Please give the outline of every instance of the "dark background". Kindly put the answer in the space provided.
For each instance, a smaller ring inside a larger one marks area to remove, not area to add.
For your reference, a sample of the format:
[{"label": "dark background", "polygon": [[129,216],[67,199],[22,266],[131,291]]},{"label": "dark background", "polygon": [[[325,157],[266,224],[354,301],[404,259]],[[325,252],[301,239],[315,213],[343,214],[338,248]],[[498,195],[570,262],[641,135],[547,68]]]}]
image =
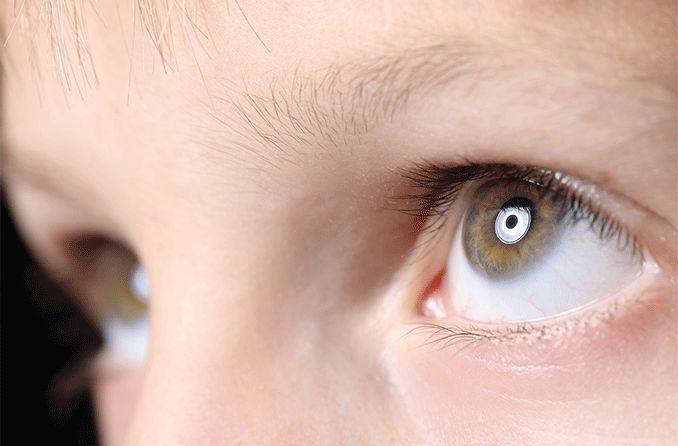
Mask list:
[{"label": "dark background", "polygon": [[0,444],[5,445],[36,445],[40,444],[91,445],[97,443],[92,404],[85,378],[74,372],[74,366],[81,363],[97,349],[101,341],[98,333],[75,308],[72,302],[51,283],[40,270],[20,239],[7,209],[3,193],[2,198],[0,281],[0,389],[1,405]]}]

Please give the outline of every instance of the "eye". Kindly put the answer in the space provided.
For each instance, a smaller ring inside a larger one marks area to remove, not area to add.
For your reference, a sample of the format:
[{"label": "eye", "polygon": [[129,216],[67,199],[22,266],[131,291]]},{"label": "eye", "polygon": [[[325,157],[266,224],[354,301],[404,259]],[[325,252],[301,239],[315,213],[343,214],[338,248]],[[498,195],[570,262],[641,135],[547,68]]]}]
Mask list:
[{"label": "eye", "polygon": [[497,179],[482,184],[473,195],[464,219],[455,236],[447,268],[447,284],[454,312],[458,316],[481,322],[527,322],[546,318],[572,311],[611,295],[633,282],[643,271],[643,260],[632,252],[632,244],[624,238],[617,239],[600,230],[604,220],[591,214],[591,219],[577,218],[570,206],[567,196],[530,181],[521,180]]},{"label": "eye", "polygon": [[113,275],[109,278],[104,295],[108,304],[102,323],[102,327],[107,353],[114,361],[120,361],[129,366],[140,365],[146,357],[148,344],[149,332],[148,302],[150,298],[150,285],[145,272],[139,263],[134,263],[128,271]]},{"label": "eye", "polygon": [[111,366],[135,367],[141,365],[146,357],[150,329],[148,311],[151,289],[146,272],[133,253],[121,244],[100,236],[87,236],[83,237],[73,237],[62,243],[65,247],[64,255],[67,266],[60,274],[60,280],[89,309],[97,321],[103,335],[104,343],[101,359]]},{"label": "eye", "polygon": [[423,232],[448,233],[443,237],[426,237],[426,244],[436,245],[435,252],[445,250],[439,273],[430,275],[431,281],[418,303],[420,313],[428,319],[454,319],[462,324],[445,330],[449,334],[461,329],[465,336],[482,338],[493,335],[491,325],[476,332],[468,329],[475,324],[509,324],[496,331],[504,334],[513,326],[519,332],[534,322],[554,318],[578,311],[612,296],[622,295],[647,272],[654,271],[654,264],[641,248],[635,237],[606,210],[608,194],[598,193],[598,189],[561,173],[531,167],[491,164],[449,167],[430,165],[418,166],[406,174],[419,192],[405,197],[410,204],[413,199],[418,203],[412,211],[426,221]]}]

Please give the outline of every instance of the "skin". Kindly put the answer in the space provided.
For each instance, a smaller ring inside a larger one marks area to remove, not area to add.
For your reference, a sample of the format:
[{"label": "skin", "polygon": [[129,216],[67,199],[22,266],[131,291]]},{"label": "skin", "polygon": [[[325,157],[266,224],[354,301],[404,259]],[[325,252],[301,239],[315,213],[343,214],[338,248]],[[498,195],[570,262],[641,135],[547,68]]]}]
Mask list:
[{"label": "skin", "polygon": [[[675,1],[529,2],[359,2],[333,1],[206,3],[198,24],[211,32],[209,42],[189,30],[182,34],[177,16],[163,38],[167,70],[141,27],[134,33],[128,7],[98,1],[98,16],[86,9],[82,16],[99,85],[86,88],[77,56],[73,56],[73,79],[81,80],[83,96],[58,79],[45,28],[34,30],[41,79],[29,57],[29,35],[16,27],[3,55],[2,104],[3,177],[16,217],[29,243],[49,269],[64,263],[61,245],[70,234],[99,233],[123,242],[142,261],[152,283],[150,352],[143,369],[117,368],[98,373],[94,386],[104,444],[670,444],[678,435],[675,419],[678,411],[677,267],[678,185]],[[429,286],[444,265],[462,205],[423,262],[412,262],[422,237],[410,215],[392,211],[395,196],[408,192],[408,182],[397,172],[423,159],[452,164],[469,160],[533,165],[564,171],[600,188],[599,200],[640,240],[657,267],[619,296],[609,296],[597,314],[612,314],[600,324],[596,316],[571,314],[577,328],[553,337],[483,344],[463,351],[421,347],[431,331],[409,333],[415,320],[444,324],[452,315],[434,319],[419,310],[423,298],[450,303],[444,287]],[[3,13],[3,30],[11,30],[14,14],[8,4]],[[96,316],[103,302],[83,299],[85,310]],[[295,124],[305,116],[310,129],[297,135]],[[634,302],[614,311],[608,309],[615,299]],[[383,98],[407,93],[407,104]],[[327,124],[315,115],[341,117]],[[95,287],[89,277],[78,288]]]}]

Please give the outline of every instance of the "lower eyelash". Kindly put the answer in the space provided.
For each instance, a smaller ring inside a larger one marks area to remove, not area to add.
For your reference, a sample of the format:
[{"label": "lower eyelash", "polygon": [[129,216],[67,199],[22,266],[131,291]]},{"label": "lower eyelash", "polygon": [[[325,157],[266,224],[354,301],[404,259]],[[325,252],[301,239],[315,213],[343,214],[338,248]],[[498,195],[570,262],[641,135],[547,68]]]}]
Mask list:
[{"label": "lower eyelash", "polygon": [[550,321],[515,324],[502,327],[487,327],[468,325],[445,325],[429,322],[413,322],[414,327],[404,334],[405,338],[416,335],[429,335],[418,347],[430,347],[437,351],[451,349],[457,354],[466,349],[477,347],[482,344],[527,344],[541,342],[568,337],[609,322],[621,313],[631,311],[647,303],[647,299],[631,297],[614,301],[603,308],[591,309],[574,318],[570,315],[567,319],[563,319],[566,315],[557,316]]}]

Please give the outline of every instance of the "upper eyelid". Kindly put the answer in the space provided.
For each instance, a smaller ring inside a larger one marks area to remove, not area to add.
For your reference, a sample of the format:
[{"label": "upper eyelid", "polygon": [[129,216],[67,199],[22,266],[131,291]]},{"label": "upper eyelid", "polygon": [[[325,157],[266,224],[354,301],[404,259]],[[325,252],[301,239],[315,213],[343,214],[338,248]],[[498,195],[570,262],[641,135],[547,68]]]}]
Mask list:
[{"label": "upper eyelid", "polygon": [[470,182],[486,179],[518,179],[533,182],[550,190],[554,190],[556,186],[575,188],[570,185],[577,184],[577,188],[582,184],[571,177],[549,169],[503,163],[479,164],[470,161],[464,164],[450,165],[430,163],[421,163],[402,171],[402,176],[408,181],[415,192],[395,197],[399,200],[408,203],[415,202],[414,207],[403,207],[398,209],[403,212],[422,217],[434,215],[443,215],[456,200],[463,187]]},{"label": "upper eyelid", "polygon": [[[609,207],[614,200],[611,194],[597,186],[588,183],[573,176],[550,169],[502,163],[491,163],[485,164],[468,161],[466,163],[453,165],[430,163],[420,163],[402,171],[402,175],[415,190],[411,193],[395,197],[401,205],[395,207],[400,211],[421,219],[428,219],[426,223],[421,225],[423,231],[435,234],[444,226],[447,213],[457,200],[464,187],[472,181],[501,178],[523,180],[533,182],[554,193],[563,194],[571,217],[578,220],[591,217],[591,228],[600,232],[601,238],[609,238],[616,235],[620,244],[631,244],[633,254],[643,255],[643,246],[637,236],[636,231]],[[432,237],[427,243],[436,238]]]}]

